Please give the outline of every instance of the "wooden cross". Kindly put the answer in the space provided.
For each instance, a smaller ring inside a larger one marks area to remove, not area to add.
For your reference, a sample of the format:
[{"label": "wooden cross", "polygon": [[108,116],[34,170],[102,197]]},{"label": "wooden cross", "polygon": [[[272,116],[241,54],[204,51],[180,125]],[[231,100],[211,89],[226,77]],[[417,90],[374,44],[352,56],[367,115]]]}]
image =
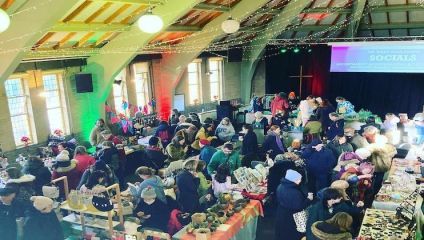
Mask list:
[{"label": "wooden cross", "polygon": [[299,75],[295,76],[288,76],[291,78],[299,78],[299,96],[301,100],[302,98],[302,84],[303,78],[311,78],[314,76],[312,75],[304,75],[303,70],[303,65],[300,65],[300,71]]}]

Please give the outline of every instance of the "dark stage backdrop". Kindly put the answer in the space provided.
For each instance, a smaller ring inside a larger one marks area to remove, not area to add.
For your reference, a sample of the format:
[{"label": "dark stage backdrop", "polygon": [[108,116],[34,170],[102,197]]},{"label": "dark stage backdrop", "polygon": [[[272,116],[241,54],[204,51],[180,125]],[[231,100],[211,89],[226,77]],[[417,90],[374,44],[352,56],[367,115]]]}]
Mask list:
[{"label": "dark stage backdrop", "polygon": [[334,97],[342,96],[351,101],[355,106],[356,111],[362,108],[367,109],[381,116],[388,112],[399,113],[407,113],[411,116],[423,110],[424,100],[424,74],[398,73],[330,73],[331,47],[325,46],[312,47],[312,52],[308,53],[306,49],[302,49],[299,53],[293,53],[291,49],[284,53],[279,53],[279,49],[273,46],[267,48],[266,56],[271,56],[266,58],[266,93],[274,93],[282,91],[286,92],[295,91],[298,96],[299,92],[299,78],[290,78],[290,76],[295,76],[299,75],[301,64],[303,67],[303,75],[312,75],[312,78],[303,78],[302,97],[303,98],[310,94],[327,98],[335,105]]}]

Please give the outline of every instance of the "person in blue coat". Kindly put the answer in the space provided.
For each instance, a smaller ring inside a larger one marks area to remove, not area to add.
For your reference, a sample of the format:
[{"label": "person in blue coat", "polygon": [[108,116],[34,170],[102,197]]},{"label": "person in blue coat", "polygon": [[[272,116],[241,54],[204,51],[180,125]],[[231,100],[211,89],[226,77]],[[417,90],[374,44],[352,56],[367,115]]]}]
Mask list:
[{"label": "person in blue coat", "polygon": [[333,154],[331,150],[324,146],[319,139],[314,139],[311,144],[306,147],[301,157],[306,160],[305,161],[308,178],[308,189],[310,193],[315,193],[324,188],[330,186],[332,170],[337,163],[337,161]]},{"label": "person in blue coat", "polygon": [[304,233],[298,232],[296,226],[293,216],[296,213],[306,209],[311,201],[311,197],[307,198],[305,194],[301,190],[299,186],[302,180],[301,174],[293,170],[287,170],[285,177],[281,179],[281,182],[277,189],[277,195],[278,205],[275,229],[275,240],[300,240],[304,235]]},{"label": "person in blue coat", "polygon": [[199,141],[199,145],[201,149],[200,151],[199,160],[201,160],[203,161],[208,165],[211,159],[215,152],[217,152],[217,149],[209,145],[212,143],[206,139],[200,139]]},{"label": "person in blue coat", "polygon": [[243,155],[256,154],[258,153],[258,148],[257,137],[253,130],[252,126],[248,124],[244,124],[242,129],[244,134],[242,142],[241,154]]},{"label": "person in blue coat", "polygon": [[338,135],[343,135],[344,133],[344,119],[340,117],[337,113],[334,112],[329,114],[329,117],[331,120],[332,121],[328,127],[326,132],[326,136],[329,141],[331,141]]},{"label": "person in blue coat", "polygon": [[281,138],[281,130],[278,126],[274,125],[272,126],[271,126],[265,139],[262,145],[263,151],[268,152],[270,149],[270,157],[273,159],[278,155],[286,152],[286,148],[285,148],[283,140]]}]

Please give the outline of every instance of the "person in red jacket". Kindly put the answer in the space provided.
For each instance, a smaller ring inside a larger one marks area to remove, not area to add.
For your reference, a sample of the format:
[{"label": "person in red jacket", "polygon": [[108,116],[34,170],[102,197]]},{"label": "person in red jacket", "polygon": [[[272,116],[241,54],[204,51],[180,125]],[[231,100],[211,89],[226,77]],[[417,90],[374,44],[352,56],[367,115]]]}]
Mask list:
[{"label": "person in red jacket", "polygon": [[[79,171],[77,169],[77,163],[75,159],[70,160],[69,156],[69,152],[67,150],[63,150],[56,158],[56,162],[53,167],[52,177],[52,181],[63,176],[67,176],[69,190],[72,190],[77,188],[81,175]],[[64,192],[63,184],[58,184],[60,191],[60,195],[62,198],[65,197]]]},{"label": "person in red jacket", "polygon": [[91,156],[87,153],[86,148],[83,146],[78,146],[75,148],[74,157],[74,158],[77,162],[77,169],[81,174],[92,165],[95,163],[95,158]]},{"label": "person in red jacket", "polygon": [[276,94],[275,98],[271,101],[271,108],[272,116],[274,116],[278,113],[282,113],[283,116],[289,113],[287,111],[289,107],[288,99],[287,101],[287,95],[283,92],[278,93],[280,94]]},{"label": "person in red jacket", "polygon": [[104,141],[111,141],[113,144],[115,146],[119,144],[122,144],[122,141],[116,136],[112,135],[111,131],[106,129],[101,132],[102,137],[106,140]]}]

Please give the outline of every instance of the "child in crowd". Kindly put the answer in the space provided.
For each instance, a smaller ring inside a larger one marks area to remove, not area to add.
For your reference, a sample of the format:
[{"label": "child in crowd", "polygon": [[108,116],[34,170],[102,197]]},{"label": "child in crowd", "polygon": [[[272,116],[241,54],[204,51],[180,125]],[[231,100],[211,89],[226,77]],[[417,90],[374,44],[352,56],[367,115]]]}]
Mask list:
[{"label": "child in crowd", "polygon": [[231,181],[230,170],[227,164],[226,165],[225,163],[218,166],[217,171],[212,177],[212,187],[214,194],[214,196],[218,198],[221,193],[226,193],[230,192],[233,188]]},{"label": "child in crowd", "polygon": [[156,193],[153,187],[146,187],[141,193],[141,197],[142,199],[134,210],[134,214],[142,221],[142,228],[151,228],[160,230],[167,233],[167,226],[170,216],[170,212],[166,204],[156,199]]}]

